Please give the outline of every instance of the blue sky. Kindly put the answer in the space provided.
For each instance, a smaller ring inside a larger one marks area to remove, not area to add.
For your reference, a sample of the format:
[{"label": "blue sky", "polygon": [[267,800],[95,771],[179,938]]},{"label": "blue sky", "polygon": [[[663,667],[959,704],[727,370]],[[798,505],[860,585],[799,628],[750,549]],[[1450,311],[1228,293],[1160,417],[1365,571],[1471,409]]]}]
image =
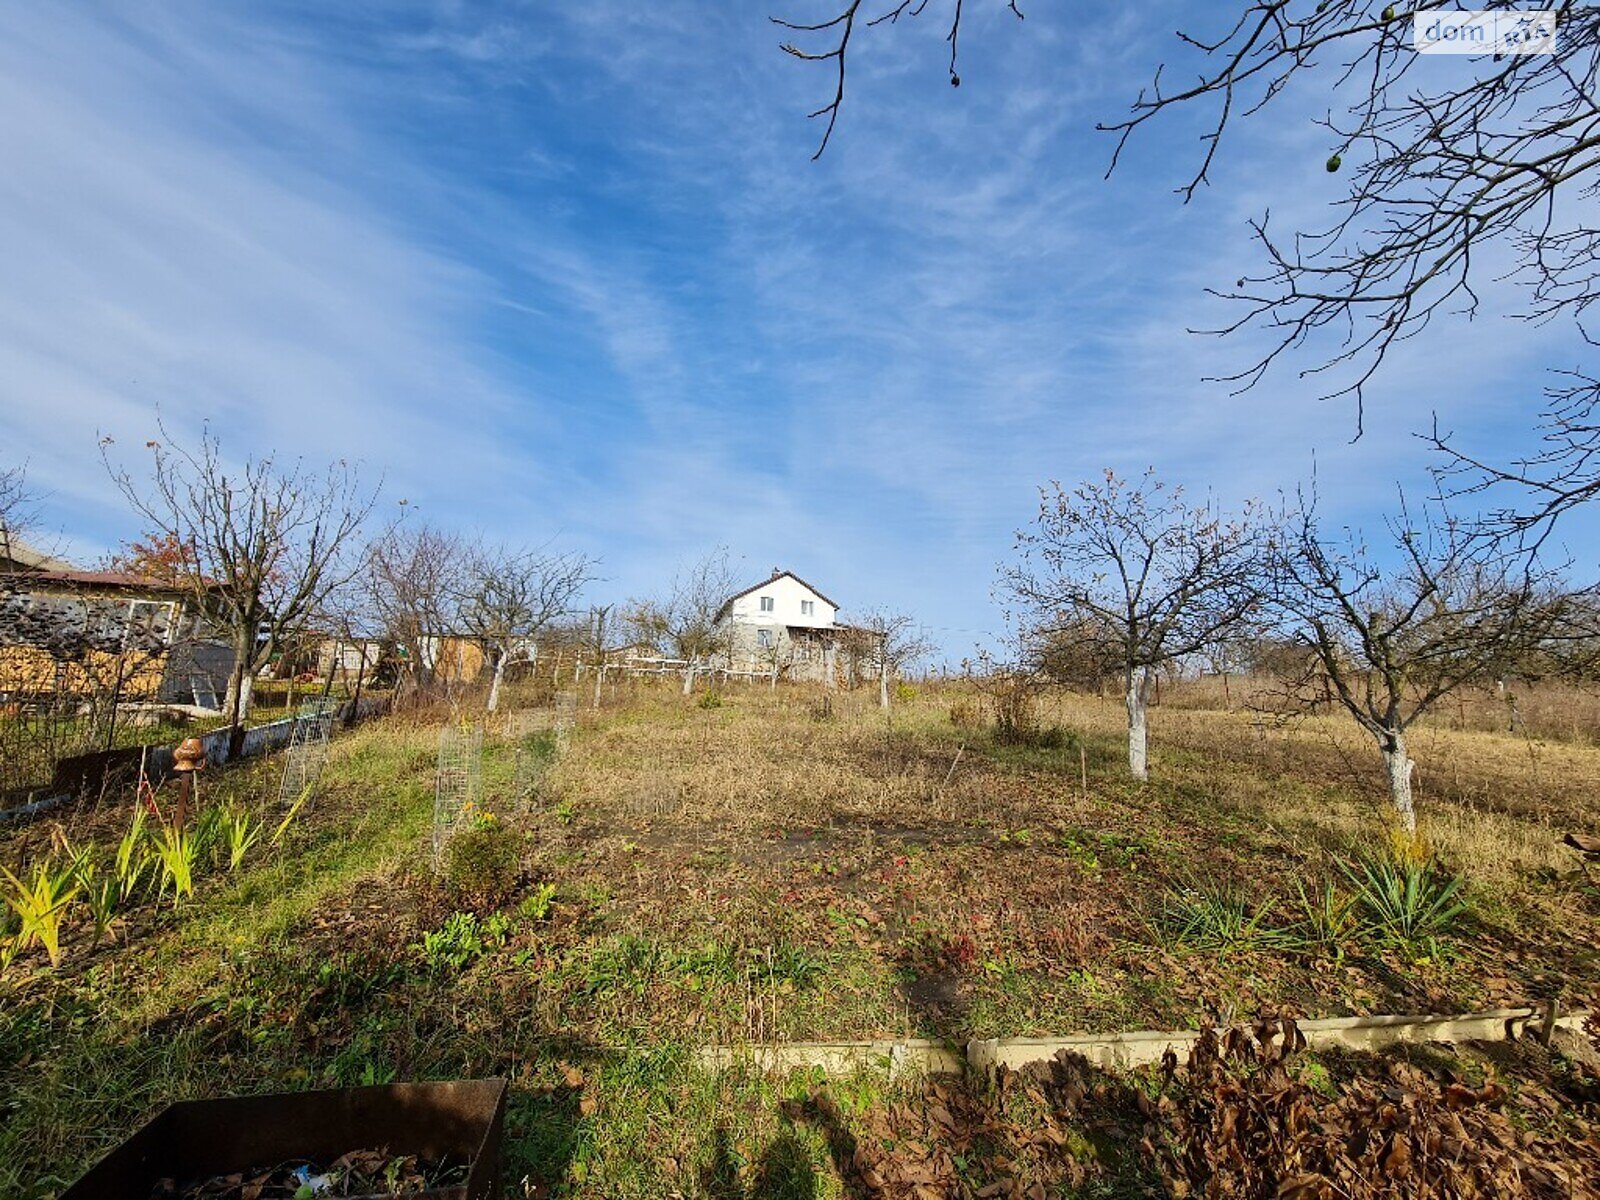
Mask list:
[{"label": "blue sky", "polygon": [[[860,37],[845,111],[829,153],[811,163],[818,128],[803,117],[832,87],[824,70],[787,59],[762,3],[580,3],[8,5],[0,9],[0,461],[24,460],[68,549],[89,558],[136,534],[99,465],[97,433],[131,450],[154,434],[156,407],[176,432],[213,422],[230,450],[358,458],[429,519],[469,533],[572,546],[604,560],[596,600],[659,591],[678,565],[722,543],[752,580],[781,564],[849,607],[911,610],[956,658],[1000,625],[992,580],[1044,481],[1147,468],[1230,503],[1295,485],[1316,465],[1327,513],[1369,523],[1392,505],[1397,481],[1421,491],[1429,458],[1414,436],[1435,410],[1476,448],[1524,445],[1546,367],[1576,362],[1570,328],[1533,329],[1502,317],[1516,302],[1491,285],[1478,322],[1443,322],[1398,355],[1370,396],[1365,437],[1352,444],[1354,414],[1284,369],[1239,398],[1202,378],[1248,362],[1250,345],[1189,335],[1220,315],[1202,291],[1257,266],[1245,219],[1314,220],[1337,193],[1310,91],[1245,127],[1194,204],[1172,194],[1199,151],[1192,120],[1149,129],[1110,182],[1102,178],[1112,144],[1093,124],[1120,115],[1182,26],[1205,22],[1212,6],[1151,3],[1108,9],[1090,31],[1040,2],[1018,23],[1001,4],[968,4],[959,90],[946,83],[941,26],[926,19]],[[826,0],[772,0],[796,18],[824,12]]]}]

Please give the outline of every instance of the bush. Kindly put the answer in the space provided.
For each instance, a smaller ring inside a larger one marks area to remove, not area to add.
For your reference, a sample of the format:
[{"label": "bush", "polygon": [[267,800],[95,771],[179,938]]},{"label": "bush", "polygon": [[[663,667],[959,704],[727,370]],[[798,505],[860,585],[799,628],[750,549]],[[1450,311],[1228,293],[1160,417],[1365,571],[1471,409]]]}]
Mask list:
[{"label": "bush", "polygon": [[698,706],[705,711],[719,708],[723,706],[723,698],[719,691],[713,689],[703,693],[698,702]]},{"label": "bush", "polygon": [[521,874],[520,835],[497,822],[487,822],[457,833],[447,844],[444,859],[444,875],[446,888],[454,900],[481,906],[491,906],[501,903],[514,889]]}]

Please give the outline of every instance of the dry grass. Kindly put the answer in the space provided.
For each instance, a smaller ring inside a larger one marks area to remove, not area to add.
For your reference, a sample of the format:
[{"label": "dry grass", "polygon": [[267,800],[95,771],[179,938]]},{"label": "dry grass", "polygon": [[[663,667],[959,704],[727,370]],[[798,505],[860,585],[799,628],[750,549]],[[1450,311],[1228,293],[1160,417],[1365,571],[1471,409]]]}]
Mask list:
[{"label": "dry grass", "polygon": [[[1600,748],[1432,726],[1418,736],[1424,828],[1448,864],[1467,875],[1474,912],[1435,947],[1358,942],[1338,961],[1274,942],[1216,952],[1176,945],[1156,928],[1169,888],[1220,880],[1292,921],[1296,881],[1339,881],[1332,859],[1381,841],[1385,802],[1376,751],[1351,724],[1321,717],[1286,726],[1165,702],[1152,713],[1153,781],[1140,787],[1123,777],[1123,709],[1113,698],[1046,697],[1037,744],[1001,745],[975,717],[983,702],[965,687],[925,687],[886,716],[870,694],[736,686],[714,704],[643,685],[587,710],[531,804],[507,793],[517,744],[552,711],[507,714],[485,738],[485,800],[522,839],[521,890],[494,915],[511,923],[506,942],[449,971],[428,961],[420,944],[457,914],[427,863],[440,709],[368,724],[336,742],[321,795],[280,847],[235,876],[203,879],[191,906],[153,910],[95,951],[79,946],[59,973],[30,961],[26,986],[0,1001],[0,1089],[22,1097],[0,1139],[0,1193],[44,1197],[57,1187],[49,1172],[80,1165],[164,1100],[191,1094],[356,1082],[371,1068],[417,1077],[504,1073],[519,1081],[507,1129],[515,1171],[583,1196],[697,1194],[685,1174],[717,1163],[726,1120],[762,1142],[776,1135],[770,1082],[705,1076],[686,1068],[693,1045],[710,1041],[983,1036],[1182,1026],[1285,1008],[1315,1016],[1367,1011],[1453,1011],[1540,999],[1559,986],[1573,1002],[1600,982],[1600,893],[1556,844],[1566,827],[1595,824]],[[276,801],[273,762],[205,779],[266,811]],[[49,846],[50,822],[0,832],[0,862],[17,864]],[[116,837],[126,810],[63,814],[73,839]],[[571,1064],[581,1064],[599,1108],[579,1109]],[[548,912],[528,916],[521,902],[547,888]]]}]

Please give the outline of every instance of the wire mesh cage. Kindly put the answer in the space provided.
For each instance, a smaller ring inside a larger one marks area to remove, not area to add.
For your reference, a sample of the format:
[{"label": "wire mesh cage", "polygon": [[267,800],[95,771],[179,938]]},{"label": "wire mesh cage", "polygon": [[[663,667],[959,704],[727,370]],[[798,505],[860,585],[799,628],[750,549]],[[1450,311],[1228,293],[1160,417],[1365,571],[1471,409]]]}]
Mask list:
[{"label": "wire mesh cage", "polygon": [[483,725],[474,723],[469,725],[452,722],[440,730],[432,842],[433,863],[436,870],[440,868],[446,847],[456,830],[481,802],[482,774]]},{"label": "wire mesh cage", "polygon": [[311,799],[318,785],[327,756],[332,727],[340,702],[332,698],[316,698],[299,706],[285,756],[278,797],[280,806],[303,804]]}]

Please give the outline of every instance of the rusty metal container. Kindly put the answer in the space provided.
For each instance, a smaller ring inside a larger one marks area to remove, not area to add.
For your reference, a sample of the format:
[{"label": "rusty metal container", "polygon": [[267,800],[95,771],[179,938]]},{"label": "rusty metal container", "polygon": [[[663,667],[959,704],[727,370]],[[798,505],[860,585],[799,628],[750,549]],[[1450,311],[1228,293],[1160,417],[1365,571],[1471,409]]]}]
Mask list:
[{"label": "rusty metal container", "polygon": [[160,1179],[173,1178],[181,1184],[298,1159],[329,1162],[354,1149],[384,1149],[393,1154],[469,1163],[466,1184],[409,1194],[408,1200],[498,1200],[501,1141],[508,1084],[504,1078],[433,1083],[398,1084],[171,1103],[59,1196],[59,1200],[149,1200]]}]

